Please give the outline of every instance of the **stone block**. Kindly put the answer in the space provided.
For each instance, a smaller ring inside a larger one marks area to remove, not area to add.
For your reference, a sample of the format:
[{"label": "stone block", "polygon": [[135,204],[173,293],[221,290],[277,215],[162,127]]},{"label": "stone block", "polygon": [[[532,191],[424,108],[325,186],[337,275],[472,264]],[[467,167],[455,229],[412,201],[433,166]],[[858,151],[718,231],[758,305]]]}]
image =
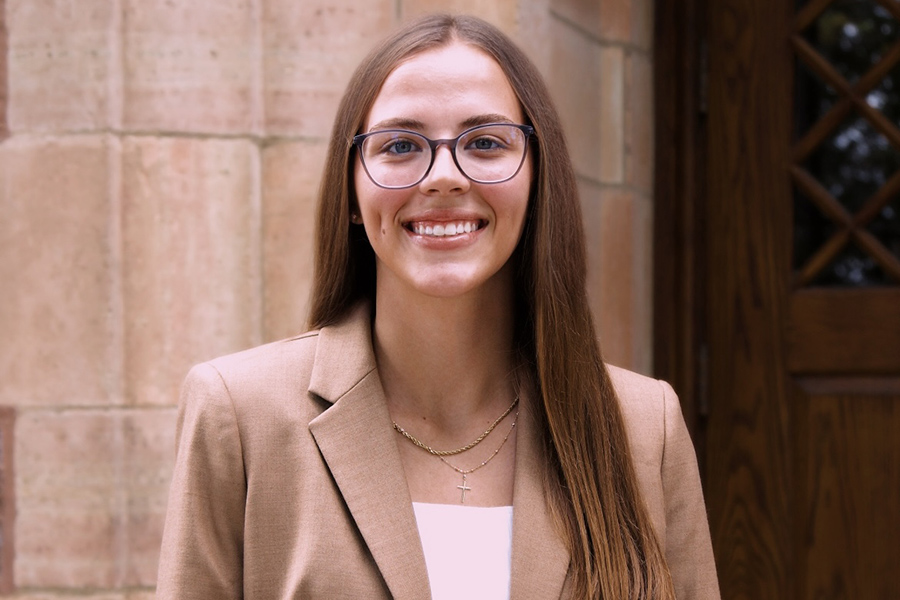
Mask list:
[{"label": "stone block", "polygon": [[183,376],[193,363],[253,345],[260,341],[261,317],[259,158],[257,145],[245,140],[131,137],[123,140],[123,199],[122,218],[126,399],[135,404],[175,404]]},{"label": "stone block", "polygon": [[[6,27],[0,27],[0,48],[4,48],[4,52],[0,52],[0,116],[0,143],[9,135],[8,110],[8,63],[9,55],[8,32]],[[6,4],[5,0],[0,0],[0,15],[6,15]]]},{"label": "stone block", "polygon": [[538,68],[546,81],[551,71],[551,50],[552,46],[550,34],[552,17],[550,11],[550,0],[520,0],[519,11],[518,28],[513,38],[522,48]]},{"label": "stone block", "polygon": [[632,8],[635,0],[599,0],[598,4],[599,16],[599,36],[605,42],[614,42],[629,43],[632,38]]},{"label": "stone block", "polygon": [[0,205],[3,215],[0,225],[0,280],[8,292],[0,295],[0,403],[8,405],[106,404],[117,394],[120,378],[119,328],[114,288],[117,254],[112,219],[118,199],[110,183],[116,168],[119,150],[114,137],[85,135],[61,137],[12,136],[0,146]]},{"label": "stone block", "polygon": [[0,411],[0,595],[14,590],[13,574],[14,569],[16,508],[15,504],[15,467],[14,463],[15,441],[15,423],[16,411],[13,407],[1,406]]},{"label": "stone block", "polygon": [[122,0],[124,93],[123,122],[126,129],[134,131],[171,131],[228,134],[259,132],[261,125],[261,86],[258,75],[261,65],[258,0],[219,0],[215,2],[174,2],[167,0]]},{"label": "stone block", "polygon": [[607,0],[554,0],[552,3],[552,12],[564,21],[588,34],[599,38],[600,34],[600,10],[601,4]]},{"label": "stone block", "polygon": [[19,588],[111,588],[121,581],[119,558],[122,547],[118,524],[126,494],[119,485],[122,455],[121,429],[118,417],[105,411],[80,410],[63,412],[31,411],[20,413],[16,428],[16,481],[18,514],[16,528],[15,582]]},{"label": "stone block", "polygon": [[404,22],[426,14],[435,13],[468,14],[481,18],[496,26],[509,35],[514,36],[519,27],[519,2],[515,0],[495,0],[491,2],[485,2],[481,0],[400,0],[400,13]]},{"label": "stone block", "polygon": [[634,368],[634,337],[636,316],[635,273],[635,214],[633,193],[624,190],[606,189],[601,192],[599,237],[600,245],[600,271],[599,300],[600,312],[599,331],[605,358],[611,363],[627,368]]},{"label": "stone block", "polygon": [[122,485],[127,493],[127,518],[122,520],[127,530],[127,558],[123,573],[125,585],[130,587],[155,585],[168,494],[174,461],[176,411],[172,409],[156,410],[130,410],[123,413],[124,450],[123,480]]},{"label": "stone block", "polygon": [[602,263],[602,246],[601,242],[602,220],[601,206],[602,198],[602,187],[595,182],[582,178],[578,182],[579,195],[581,203],[584,226],[587,261],[587,291],[595,326],[598,330],[605,309],[601,304],[603,282],[601,269]]},{"label": "stone block", "polygon": [[604,42],[628,42],[631,38],[631,9],[633,0],[558,0],[553,3],[553,11],[558,17],[593,37]]},{"label": "stone block", "polygon": [[626,182],[641,192],[648,195],[652,194],[654,177],[654,111],[653,66],[647,55],[639,52],[632,52],[626,60],[625,73],[626,80],[624,122],[625,136]]},{"label": "stone block", "polygon": [[305,329],[313,275],[315,219],[318,187],[324,163],[326,144],[322,142],[293,142],[275,144],[265,149],[263,156],[263,228],[265,235],[263,243],[264,261],[264,337],[267,341],[295,335]]},{"label": "stone block", "polygon": [[373,0],[365,2],[354,0],[311,0],[300,2],[292,0],[264,0],[262,12],[265,129],[268,135],[326,138],[330,132],[339,101],[354,69],[371,48],[391,31],[395,23],[394,1],[388,0]]},{"label": "stone block", "polygon": [[6,0],[5,24],[8,34],[9,130],[16,132],[101,130],[115,125],[121,97],[117,50],[120,44],[118,37],[116,3],[91,2],[88,8],[81,3],[46,0]]},{"label": "stone block", "polygon": [[608,93],[601,85],[601,49],[583,33],[560,21],[554,19],[549,27],[552,47],[551,71],[548,82],[556,106],[559,111],[575,170],[582,176],[595,180],[601,178],[604,157],[600,146],[601,136],[601,91]]},{"label": "stone block", "polygon": [[[621,47],[609,46],[599,49],[600,77],[599,110],[600,132],[600,145],[599,149],[600,167],[599,176],[602,183],[619,184],[624,183],[625,155],[625,85],[624,52]],[[652,122],[652,112],[644,117]]]},{"label": "stone block", "polygon": [[653,0],[631,0],[631,40],[635,47],[643,51],[648,53],[652,52],[653,47],[654,29],[654,4]]},{"label": "stone block", "polygon": [[639,372],[650,375],[653,371],[653,229],[654,214],[653,204],[649,198],[636,195],[634,203],[634,307],[634,318],[632,324],[633,354],[631,368]]},{"label": "stone block", "polygon": [[108,409],[104,410],[27,411],[18,416],[16,434],[16,481],[18,510],[15,579],[20,588],[58,588],[62,590],[111,589],[149,587],[155,584],[167,494],[174,460],[175,409]]}]

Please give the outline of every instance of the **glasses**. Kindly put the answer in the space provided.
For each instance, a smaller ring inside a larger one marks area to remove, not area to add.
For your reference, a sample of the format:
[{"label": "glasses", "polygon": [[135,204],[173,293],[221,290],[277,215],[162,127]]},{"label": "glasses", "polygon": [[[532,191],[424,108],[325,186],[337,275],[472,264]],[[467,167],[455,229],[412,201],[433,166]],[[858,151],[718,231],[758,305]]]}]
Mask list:
[{"label": "glasses", "polygon": [[353,144],[360,148],[360,157],[364,168],[370,178],[377,186],[388,189],[400,189],[412,187],[423,181],[433,166],[438,146],[445,145],[449,148],[454,161],[460,172],[473,182],[486,184],[501,183],[514,177],[520,169],[526,156],[528,138],[534,134],[534,127],[518,124],[485,124],[468,129],[455,138],[433,140],[412,131],[396,129],[376,131],[358,135],[353,138]]}]

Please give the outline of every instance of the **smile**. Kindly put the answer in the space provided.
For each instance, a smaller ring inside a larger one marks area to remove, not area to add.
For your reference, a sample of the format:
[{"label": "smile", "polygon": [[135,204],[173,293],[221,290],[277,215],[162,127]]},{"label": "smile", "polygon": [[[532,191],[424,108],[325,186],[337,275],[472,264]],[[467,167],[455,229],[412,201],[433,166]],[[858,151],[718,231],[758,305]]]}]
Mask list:
[{"label": "smile", "polygon": [[483,222],[479,220],[473,221],[462,221],[456,222],[435,224],[415,223],[408,223],[407,228],[417,235],[436,237],[445,237],[459,235],[473,232],[479,230],[484,226]]}]

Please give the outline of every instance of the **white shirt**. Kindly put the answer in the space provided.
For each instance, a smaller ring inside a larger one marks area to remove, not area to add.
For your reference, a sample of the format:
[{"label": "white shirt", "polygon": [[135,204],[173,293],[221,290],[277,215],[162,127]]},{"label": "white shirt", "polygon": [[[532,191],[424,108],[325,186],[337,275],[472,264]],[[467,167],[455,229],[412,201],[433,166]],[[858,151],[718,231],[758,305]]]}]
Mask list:
[{"label": "white shirt", "polygon": [[476,600],[508,600],[510,592],[512,525],[513,506],[474,507],[468,506],[420,503],[413,503],[425,559],[433,600],[455,600],[461,598]]}]

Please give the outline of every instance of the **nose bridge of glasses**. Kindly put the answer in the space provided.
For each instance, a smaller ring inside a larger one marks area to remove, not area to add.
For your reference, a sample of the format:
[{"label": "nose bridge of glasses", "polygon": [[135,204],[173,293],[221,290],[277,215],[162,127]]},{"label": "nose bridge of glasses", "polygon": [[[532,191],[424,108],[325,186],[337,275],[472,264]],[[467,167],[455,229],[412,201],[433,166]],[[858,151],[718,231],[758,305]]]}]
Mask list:
[{"label": "nose bridge of glasses", "polygon": [[459,138],[447,139],[429,140],[432,153],[431,160],[431,167],[428,172],[433,171],[435,163],[437,163],[439,158],[441,147],[445,148],[446,159],[447,157],[456,169],[461,170],[458,163],[456,152],[456,148]]}]

